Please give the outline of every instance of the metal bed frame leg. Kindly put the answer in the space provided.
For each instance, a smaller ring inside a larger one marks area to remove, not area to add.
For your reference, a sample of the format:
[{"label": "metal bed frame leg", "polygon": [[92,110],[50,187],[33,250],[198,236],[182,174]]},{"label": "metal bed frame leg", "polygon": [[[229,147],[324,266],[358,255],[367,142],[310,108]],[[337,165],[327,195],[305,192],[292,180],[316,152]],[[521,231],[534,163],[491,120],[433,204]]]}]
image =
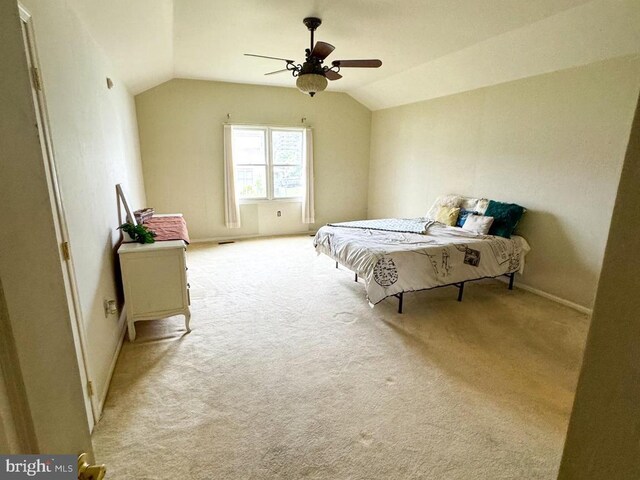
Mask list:
[{"label": "metal bed frame leg", "polygon": [[[462,302],[463,298],[465,282],[464,281],[456,284],[441,285],[446,286],[455,285],[458,289],[458,294],[457,301]],[[393,295],[399,299],[398,309],[398,313],[401,314],[403,313],[403,296],[404,292],[400,292],[400,293]],[[513,290],[516,272],[512,272],[504,275],[509,277],[508,289]],[[358,274],[357,271],[354,275],[354,281],[358,283]],[[336,261],[336,269],[339,269],[339,263],[340,262]]]}]

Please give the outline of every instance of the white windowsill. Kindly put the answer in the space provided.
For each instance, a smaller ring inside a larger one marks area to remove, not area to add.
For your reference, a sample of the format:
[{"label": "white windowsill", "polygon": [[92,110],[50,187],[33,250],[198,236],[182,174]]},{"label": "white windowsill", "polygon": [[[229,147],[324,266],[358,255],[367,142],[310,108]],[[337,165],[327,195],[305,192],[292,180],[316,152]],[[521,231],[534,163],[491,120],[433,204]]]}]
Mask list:
[{"label": "white windowsill", "polygon": [[287,197],[289,198],[263,199],[239,199],[239,205],[250,204],[260,204],[265,203],[263,204],[274,203],[303,203],[303,197]]}]

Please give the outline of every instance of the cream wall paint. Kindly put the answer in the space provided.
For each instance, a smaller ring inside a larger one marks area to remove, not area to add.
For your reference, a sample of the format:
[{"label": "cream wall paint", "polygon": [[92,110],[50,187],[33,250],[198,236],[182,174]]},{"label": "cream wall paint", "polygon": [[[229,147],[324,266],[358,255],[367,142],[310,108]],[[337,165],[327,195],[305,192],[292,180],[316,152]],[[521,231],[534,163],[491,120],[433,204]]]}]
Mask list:
[{"label": "cream wall paint", "polygon": [[[0,78],[0,184],[0,282],[3,293],[0,297],[0,340],[3,375],[7,379],[11,370],[14,392],[21,376],[28,401],[19,403],[24,415],[32,420],[35,439],[29,439],[29,451],[77,453],[85,451],[92,455],[92,447],[74,341],[70,309],[65,290],[61,258],[46,178],[47,174],[35,125],[36,119],[17,5],[14,0],[0,0],[0,57],[2,61],[2,74]],[[29,430],[23,417],[19,430]],[[15,355],[8,353],[8,345],[15,345]]]},{"label": "cream wall paint", "polygon": [[562,480],[598,480],[602,479],[633,480],[640,478],[640,416],[638,412],[638,399],[640,395],[640,341],[640,297],[638,293],[638,272],[640,268],[640,214],[638,210],[640,193],[640,107],[639,103],[628,147],[616,200],[592,319],[558,478]]},{"label": "cream wall paint", "polygon": [[[223,153],[222,126],[230,113],[232,122],[300,126],[303,116],[314,129],[314,158],[316,224],[366,217],[369,150],[371,112],[344,93],[324,92],[313,98],[303,95],[296,89],[189,80],[173,80],[136,96],[140,140],[148,204],[160,212],[179,212],[184,213],[192,239],[201,239],[307,231],[309,226],[301,222],[300,203],[245,204],[241,206],[242,229],[227,229],[224,225]],[[276,217],[276,210],[282,210],[282,217]]]},{"label": "cream wall paint", "polygon": [[[115,184],[122,183],[133,207],[144,205],[145,198],[139,152],[134,101],[123,84],[113,74],[111,64],[66,2],[53,2],[46,0],[25,0],[24,4],[32,14],[50,122],[54,152],[67,220],[89,353],[90,372],[98,398],[102,398],[109,374],[109,369],[123,329],[118,315],[104,316],[103,300],[117,298],[118,273],[114,248],[119,238]],[[115,85],[110,91],[106,85],[106,76],[113,77]]]},{"label": "cream wall paint", "polygon": [[12,409],[6,385],[6,380],[2,371],[0,368],[0,453],[4,454],[9,453],[19,453],[21,449],[17,431],[13,416]]},{"label": "cream wall paint", "polygon": [[423,216],[438,194],[453,193],[484,197],[521,204],[529,210],[518,229],[532,246],[523,283],[583,306],[591,307],[600,270],[610,218],[636,100],[640,86],[640,57],[616,59],[434,100],[373,112],[369,196],[369,217]]},{"label": "cream wall paint", "polygon": [[21,370],[19,366],[19,357],[16,350],[16,346],[3,288],[0,281],[0,453],[16,453],[34,451],[36,441]]}]

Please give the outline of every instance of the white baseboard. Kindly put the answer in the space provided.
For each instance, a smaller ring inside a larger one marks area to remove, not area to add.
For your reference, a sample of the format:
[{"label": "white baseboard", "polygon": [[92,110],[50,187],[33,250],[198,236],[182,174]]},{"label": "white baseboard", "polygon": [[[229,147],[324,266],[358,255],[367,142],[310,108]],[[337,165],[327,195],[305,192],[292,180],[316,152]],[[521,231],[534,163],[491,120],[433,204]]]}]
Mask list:
[{"label": "white baseboard", "polygon": [[[592,316],[592,309],[583,306],[549,293],[544,291],[516,281],[514,287],[527,291],[555,302],[564,305],[587,315]],[[507,283],[508,281],[501,278],[498,280]]]},{"label": "white baseboard", "polygon": [[121,324],[121,330],[119,334],[119,338],[109,369],[107,377],[103,386],[103,392],[99,401],[98,410],[99,420],[102,414],[104,405],[107,397],[111,381],[120,352],[123,344],[127,326],[126,317],[126,305],[123,305],[122,311],[120,315],[118,323]]},{"label": "white baseboard", "polygon": [[216,242],[225,241],[246,240],[258,238],[271,238],[292,236],[307,235],[315,235],[315,231],[311,230],[305,230],[307,231],[292,232],[288,233],[276,234],[252,234],[238,235],[219,237],[215,237],[196,239],[192,239],[191,244]]}]

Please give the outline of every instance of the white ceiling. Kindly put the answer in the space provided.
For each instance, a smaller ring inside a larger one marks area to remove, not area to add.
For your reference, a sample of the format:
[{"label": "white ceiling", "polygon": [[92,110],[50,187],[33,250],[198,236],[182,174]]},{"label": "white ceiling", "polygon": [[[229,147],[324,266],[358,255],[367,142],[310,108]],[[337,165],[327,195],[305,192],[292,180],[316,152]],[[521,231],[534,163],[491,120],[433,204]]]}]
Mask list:
[{"label": "white ceiling", "polygon": [[[96,40],[112,59],[119,75],[135,94],[175,77],[270,85],[294,86],[294,79],[287,73],[269,76],[264,73],[282,68],[285,62],[246,57],[242,53],[253,53],[302,60],[309,43],[309,33],[301,20],[307,16],[317,16],[324,20],[315,38],[335,45],[336,49],[329,59],[380,58],[383,62],[381,69],[342,69],[343,79],[330,83],[329,90],[345,91],[373,109],[402,104],[574,65],[640,50],[640,0],[247,0],[70,0]],[[528,58],[532,50],[535,54],[532,65],[527,66],[513,59]],[[585,49],[592,51],[595,45],[598,55],[584,54]],[[561,59],[554,53],[558,48],[564,52]],[[566,37],[571,45],[562,47]]]}]

